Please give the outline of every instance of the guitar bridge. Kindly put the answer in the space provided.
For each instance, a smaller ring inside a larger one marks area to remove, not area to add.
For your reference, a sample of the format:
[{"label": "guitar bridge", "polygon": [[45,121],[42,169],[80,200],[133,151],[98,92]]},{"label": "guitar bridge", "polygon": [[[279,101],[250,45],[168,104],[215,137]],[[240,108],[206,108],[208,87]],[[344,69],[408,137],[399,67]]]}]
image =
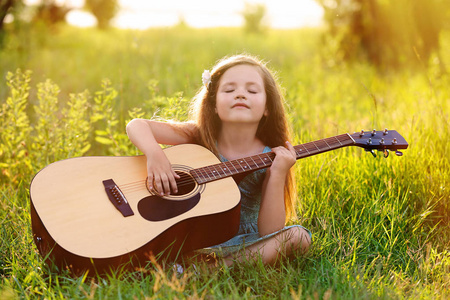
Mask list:
[{"label": "guitar bridge", "polygon": [[134,215],[134,213],[131,208],[123,193],[122,192],[112,179],[102,181],[105,188],[106,194],[107,194],[109,199],[116,208],[117,209],[121,212],[124,217],[128,217],[129,216]]}]

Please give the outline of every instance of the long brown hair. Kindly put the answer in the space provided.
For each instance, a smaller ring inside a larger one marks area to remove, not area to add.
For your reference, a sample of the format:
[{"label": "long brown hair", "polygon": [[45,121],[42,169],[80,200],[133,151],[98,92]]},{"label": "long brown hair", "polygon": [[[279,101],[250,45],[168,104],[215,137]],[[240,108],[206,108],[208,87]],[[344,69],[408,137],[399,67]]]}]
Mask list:
[{"label": "long brown hair", "polygon": [[[218,151],[216,143],[221,127],[221,121],[215,112],[216,100],[216,96],[222,75],[229,69],[235,66],[244,64],[256,67],[263,79],[266,96],[266,104],[268,115],[262,117],[259,123],[256,135],[264,144],[270,147],[284,146],[286,141],[291,140],[291,137],[286,117],[284,106],[284,100],[278,84],[273,75],[264,62],[250,55],[237,55],[221,59],[213,68],[211,72],[211,83],[201,88],[195,97],[191,109],[191,117],[198,127],[197,138],[199,143],[218,155]],[[285,184],[285,208],[287,220],[295,215],[294,203],[297,196],[293,169],[292,167],[288,174]]]}]

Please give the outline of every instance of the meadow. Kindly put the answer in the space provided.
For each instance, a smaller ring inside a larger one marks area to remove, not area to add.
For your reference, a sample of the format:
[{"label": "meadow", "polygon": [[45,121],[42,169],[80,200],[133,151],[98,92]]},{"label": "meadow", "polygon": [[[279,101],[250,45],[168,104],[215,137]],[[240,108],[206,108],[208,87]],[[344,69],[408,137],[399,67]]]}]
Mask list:
[{"label": "meadow", "polygon": [[[400,70],[379,70],[361,60],[343,64],[336,45],[324,38],[320,29],[270,30],[263,35],[248,35],[238,28],[195,29],[179,27],[139,31],[82,29],[64,26],[53,30],[37,27],[25,27],[11,31],[0,54],[0,223],[0,299],[35,298],[55,299],[76,298],[100,299],[219,298],[366,299],[450,299],[450,142],[450,75],[442,72],[434,56],[429,64],[419,61],[418,67]],[[295,164],[298,186],[298,217],[289,222],[309,228],[313,234],[313,246],[306,256],[297,256],[272,267],[246,263],[197,272],[189,266],[181,276],[157,263],[150,263],[144,270],[105,277],[73,277],[65,271],[59,272],[44,263],[33,242],[30,219],[29,184],[34,175],[47,164],[70,157],[89,155],[139,155],[125,134],[125,124],[134,117],[187,120],[190,101],[200,87],[202,70],[209,69],[220,57],[244,52],[259,56],[276,72],[284,93],[295,145],[348,132],[386,128],[397,130],[410,143],[401,158],[392,153],[387,159],[380,155],[375,158],[361,148],[349,147],[300,160]],[[450,32],[442,32],[441,49],[450,49]],[[450,66],[450,52],[442,50],[443,64]]]}]

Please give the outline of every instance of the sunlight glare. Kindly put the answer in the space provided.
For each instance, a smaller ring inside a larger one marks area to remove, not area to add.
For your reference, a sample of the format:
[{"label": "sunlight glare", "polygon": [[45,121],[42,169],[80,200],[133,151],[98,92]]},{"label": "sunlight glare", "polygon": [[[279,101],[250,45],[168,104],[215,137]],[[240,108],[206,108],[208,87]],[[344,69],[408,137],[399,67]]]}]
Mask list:
[{"label": "sunlight glare", "polygon": [[[322,25],[323,9],[315,0],[233,0],[221,1],[199,0],[166,0],[162,1],[134,0],[119,0],[120,10],[112,22],[113,26],[121,28],[144,29],[151,27],[161,27],[174,26],[182,20],[189,26],[197,28],[214,27],[238,27],[243,25],[242,13],[245,7],[245,3],[254,4],[259,3],[265,5],[267,9],[268,25],[273,28],[287,28],[316,27]],[[68,23],[75,26],[86,27],[95,26],[96,22],[95,18],[83,8],[84,0],[55,0],[57,4],[72,7],[66,18]],[[25,0],[26,5],[37,5],[40,0]]]},{"label": "sunlight glare", "polygon": [[118,27],[125,28],[138,28],[143,29],[148,27],[163,26],[171,26],[176,24],[182,19],[190,26],[198,28],[211,27],[235,27],[243,25],[243,20],[241,14],[245,7],[245,3],[260,3],[265,5],[267,10],[269,25],[274,28],[295,28],[307,26],[315,27],[321,24],[323,13],[323,9],[313,0],[303,0],[299,1],[285,0],[280,0],[276,1],[270,0],[229,0],[225,2],[219,2],[204,0],[193,0],[189,1],[177,0],[156,1],[134,0],[121,0],[120,3],[122,9],[114,22]]},{"label": "sunlight glare", "polygon": [[74,25],[80,27],[91,27],[96,26],[97,22],[97,21],[93,15],[85,11],[81,10],[71,10],[66,16],[66,20],[69,24]]}]

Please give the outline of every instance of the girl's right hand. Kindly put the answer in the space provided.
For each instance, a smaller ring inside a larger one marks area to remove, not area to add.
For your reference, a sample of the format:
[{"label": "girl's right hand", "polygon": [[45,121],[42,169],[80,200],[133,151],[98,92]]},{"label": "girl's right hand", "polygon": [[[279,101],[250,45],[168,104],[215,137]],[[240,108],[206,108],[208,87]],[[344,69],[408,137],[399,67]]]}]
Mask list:
[{"label": "girl's right hand", "polygon": [[171,191],[174,193],[178,192],[176,180],[180,178],[180,177],[173,169],[169,161],[163,151],[160,148],[159,151],[153,151],[150,154],[146,155],[147,159],[147,167],[148,179],[147,183],[150,191],[153,191],[161,196],[170,195]]}]

